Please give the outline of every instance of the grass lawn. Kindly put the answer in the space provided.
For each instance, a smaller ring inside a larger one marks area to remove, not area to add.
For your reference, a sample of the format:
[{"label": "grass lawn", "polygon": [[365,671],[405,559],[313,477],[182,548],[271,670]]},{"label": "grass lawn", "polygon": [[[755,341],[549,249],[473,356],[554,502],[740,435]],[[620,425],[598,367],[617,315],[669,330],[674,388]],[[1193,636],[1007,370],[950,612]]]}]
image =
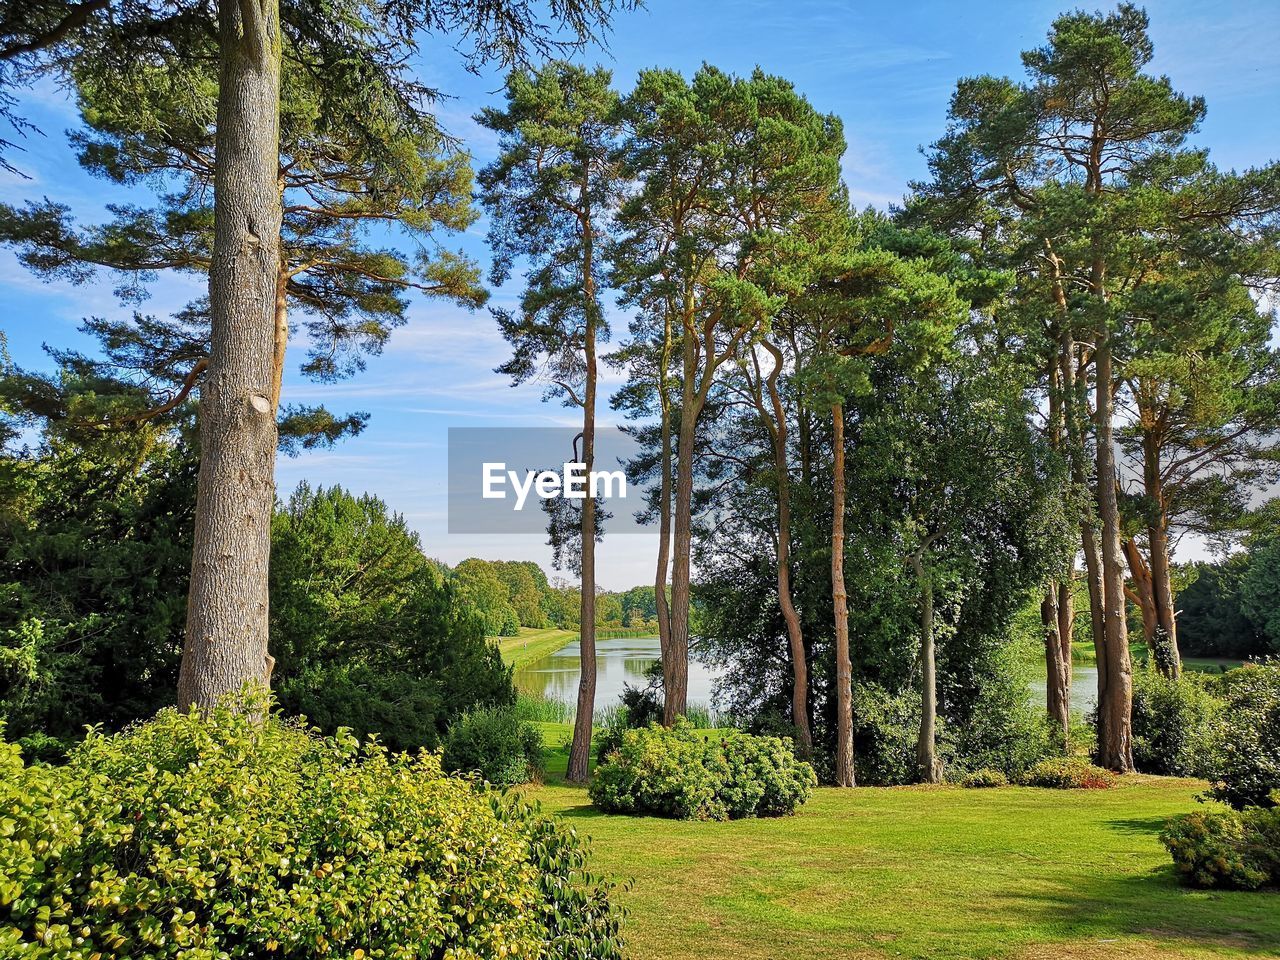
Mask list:
[{"label": "grass lawn", "polygon": [[[1218,673],[1237,668],[1243,664],[1242,660],[1226,658],[1212,658],[1182,657],[1183,669],[1202,672]],[[1092,642],[1073,643],[1072,652],[1072,660],[1074,664],[1084,666],[1096,666],[1097,661],[1095,646]],[[1131,660],[1135,665],[1145,663],[1148,655],[1148,649],[1144,643],[1130,643]]]},{"label": "grass lawn", "polygon": [[491,638],[498,642],[499,650],[504,662],[516,668],[555,653],[571,642],[578,638],[578,632],[556,628],[539,629],[522,627],[516,636]]},{"label": "grass lawn", "polygon": [[629,956],[638,960],[842,960],[889,957],[944,958],[1008,957],[1023,960],[1118,958],[1280,957],[1280,893],[1200,892],[1179,887],[1157,835],[1166,816],[1196,809],[1197,781],[1134,776],[1112,791],[1056,791],[1021,788],[970,790],[952,787],[820,789],[796,817],[717,824],[602,815],[591,808],[584,789],[561,784],[568,725],[543,724],[548,750],[548,782],[529,793],[593,840],[593,870],[634,885],[619,898],[628,908]]}]

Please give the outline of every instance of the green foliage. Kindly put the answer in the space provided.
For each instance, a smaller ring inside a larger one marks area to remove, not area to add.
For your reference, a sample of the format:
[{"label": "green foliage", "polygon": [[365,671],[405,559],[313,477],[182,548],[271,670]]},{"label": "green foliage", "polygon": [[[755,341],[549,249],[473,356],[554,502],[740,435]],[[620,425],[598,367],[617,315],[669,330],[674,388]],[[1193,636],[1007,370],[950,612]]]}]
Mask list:
[{"label": "green foliage", "polygon": [[817,781],[811,766],[795,758],[790,741],[731,732],[707,737],[696,732],[685,720],[679,720],[673,729],[654,724],[646,728],[623,731],[618,745],[597,768],[589,789],[592,801],[602,811],[683,819],[717,820],[788,815],[807,800]]},{"label": "green foliage", "polygon": [[960,780],[960,785],[966,788],[997,788],[1009,785],[1009,778],[1001,771],[988,768],[983,768],[964,774]]},{"label": "green foliage", "polygon": [[1054,789],[1105,789],[1115,785],[1118,777],[1110,771],[1092,764],[1082,758],[1060,757],[1043,760],[1033,766],[1017,780],[1021,785]]},{"label": "green foliage", "polygon": [[1275,806],[1280,788],[1280,662],[1272,661],[1261,665],[1249,665],[1230,672],[1219,679],[1223,707],[1212,722],[1205,737],[1203,774],[1211,783],[1209,795],[1238,809],[1250,806]]},{"label": "green foliage", "polygon": [[354,496],[338,487],[316,490],[302,483],[274,518],[271,573],[271,635],[278,697],[287,713],[302,713],[328,733],[347,726],[361,737],[377,733],[392,750],[436,746],[449,723],[468,709],[513,703],[515,696],[510,674],[475,614],[444,579],[439,567],[423,555],[416,535],[375,496]]},{"label": "green foliage", "polygon": [[1280,808],[1218,813],[1196,812],[1171,819],[1159,837],[1169,851],[1179,874],[1185,883],[1197,887],[1253,890],[1265,885],[1280,885]]},{"label": "green foliage", "polygon": [[502,786],[510,786],[538,779],[541,774],[542,738],[538,729],[520,718],[518,711],[512,708],[477,709],[462,716],[450,726],[444,740],[443,765],[450,772],[478,773],[486,782]]},{"label": "green foliage", "polygon": [[53,759],[60,751],[50,739],[66,744],[81,738],[86,724],[99,723],[115,730],[172,702],[181,650],[197,466],[187,449],[153,436],[135,436],[109,450],[99,445],[85,450],[57,440],[34,452],[0,453],[0,601],[0,719],[7,722],[10,736],[33,745],[40,737],[39,757]]},{"label": "green foliage", "polygon": [[1132,725],[1134,758],[1138,769],[1146,773],[1173,776],[1194,776],[1199,772],[1204,739],[1222,704],[1208,687],[1212,682],[1207,677],[1189,672],[1176,679],[1168,678],[1148,664],[1133,673]]},{"label": "green foliage", "polygon": [[170,711],[116,736],[91,735],[61,768],[23,767],[13,746],[0,742],[0,940],[0,955],[68,960],[127,955],[144,960],[195,958],[421,956],[619,958],[619,915],[609,903],[609,887],[583,872],[584,851],[573,835],[522,804],[490,794],[468,781],[443,776],[434,754],[397,755],[344,733],[329,739],[272,717],[263,722],[253,716],[263,705],[217,709],[207,718]]},{"label": "green foliage", "polygon": [[1241,589],[1250,567],[1250,553],[1240,550],[1215,563],[1200,563],[1193,566],[1194,580],[1177,593],[1178,617],[1178,643],[1183,655],[1190,656],[1243,659],[1265,653],[1265,639],[1253,620],[1244,612]]},{"label": "green foliage", "polygon": [[881,685],[872,683],[855,683],[853,705],[855,744],[855,763],[858,783],[866,785],[886,786],[916,783],[919,779],[916,751],[921,709],[921,698],[917,691],[891,692]]},{"label": "green foliage", "polygon": [[1268,652],[1280,654],[1280,534],[1273,534],[1270,538],[1250,545],[1248,568],[1240,584],[1241,611],[1255,626],[1265,640]]}]

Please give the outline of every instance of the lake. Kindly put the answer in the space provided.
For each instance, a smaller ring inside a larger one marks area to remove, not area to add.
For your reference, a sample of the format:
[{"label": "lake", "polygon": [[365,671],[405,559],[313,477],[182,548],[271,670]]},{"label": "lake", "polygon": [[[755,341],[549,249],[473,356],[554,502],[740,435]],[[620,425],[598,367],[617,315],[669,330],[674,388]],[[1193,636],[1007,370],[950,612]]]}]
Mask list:
[{"label": "lake", "polygon": [[[660,642],[657,636],[602,639],[597,641],[597,683],[595,703],[597,709],[619,703],[625,685],[642,688],[647,684],[646,671],[660,656]],[[516,670],[514,679],[518,692],[572,704],[576,702],[580,671],[578,640],[574,640],[559,651]],[[689,665],[688,699],[690,703],[710,706],[717,671],[691,658]]]},{"label": "lake", "polygon": [[[657,637],[598,639],[597,644],[597,686],[595,704],[597,709],[618,703],[625,685],[642,688],[647,682],[645,673],[660,656],[660,643]],[[521,693],[571,704],[576,701],[580,670],[580,662],[577,639],[558,651],[515,671],[515,684]],[[1097,669],[1090,666],[1077,666],[1072,669],[1071,710],[1086,713],[1095,705],[1097,692]],[[690,659],[688,702],[710,706],[712,702],[713,686],[718,674],[716,669]],[[1046,684],[1042,679],[1030,683],[1031,702],[1041,705],[1045,702]]]}]

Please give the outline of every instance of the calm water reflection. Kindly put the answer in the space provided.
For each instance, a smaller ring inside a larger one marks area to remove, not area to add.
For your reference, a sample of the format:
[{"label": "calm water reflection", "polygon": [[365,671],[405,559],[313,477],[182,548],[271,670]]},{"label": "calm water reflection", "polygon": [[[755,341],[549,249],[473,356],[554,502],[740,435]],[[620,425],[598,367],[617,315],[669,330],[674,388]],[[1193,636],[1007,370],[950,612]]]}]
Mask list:
[{"label": "calm water reflection", "polygon": [[[1071,692],[1071,710],[1086,713],[1096,705],[1098,672],[1096,667],[1074,666],[1072,671]],[[1031,683],[1033,704],[1044,705],[1046,697],[1046,681],[1037,679]]]},{"label": "calm water reflection", "polygon": [[[618,703],[625,684],[642,688],[647,682],[645,674],[654,661],[660,657],[660,643],[658,637],[598,639],[597,644],[597,685],[595,703],[597,708]],[[576,701],[580,670],[578,642],[574,640],[557,652],[520,668],[515,673],[515,684],[521,693],[572,703]],[[716,670],[691,659],[689,666],[688,702],[709,705],[712,699],[712,688],[716,675]]]},{"label": "calm water reflection", "polygon": [[[643,687],[646,683],[645,672],[660,655],[659,639],[655,637],[633,638],[602,639],[597,642],[597,688],[595,701],[597,709],[619,702],[624,686]],[[515,682],[519,692],[567,703],[576,702],[580,668],[578,644],[576,639],[558,651],[515,671]],[[1095,667],[1075,666],[1072,674],[1071,703],[1073,711],[1089,712],[1097,701],[1097,671]],[[692,659],[689,666],[689,703],[711,705],[716,670]],[[1046,684],[1043,679],[1031,682],[1029,695],[1034,704],[1044,704]]]}]

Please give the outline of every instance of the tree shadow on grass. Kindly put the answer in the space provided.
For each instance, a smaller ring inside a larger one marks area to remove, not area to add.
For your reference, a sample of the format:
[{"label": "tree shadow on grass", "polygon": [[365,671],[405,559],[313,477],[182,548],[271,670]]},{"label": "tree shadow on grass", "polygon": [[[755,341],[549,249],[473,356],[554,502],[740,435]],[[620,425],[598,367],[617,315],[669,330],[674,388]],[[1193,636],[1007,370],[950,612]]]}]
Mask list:
[{"label": "tree shadow on grass", "polygon": [[1119,819],[1107,821],[1106,826],[1118,832],[1129,834],[1143,834],[1158,835],[1164,828],[1169,818],[1164,816]]},{"label": "tree shadow on grass", "polygon": [[1270,958],[1280,956],[1280,895],[1270,892],[1212,891],[1193,890],[1180,885],[1171,864],[1138,875],[1104,877],[1066,876],[1057,892],[1012,891],[1005,897],[1014,911],[1035,913],[1037,922],[1072,931],[1072,935],[1101,940],[1132,935],[1172,946],[1179,945]]}]

